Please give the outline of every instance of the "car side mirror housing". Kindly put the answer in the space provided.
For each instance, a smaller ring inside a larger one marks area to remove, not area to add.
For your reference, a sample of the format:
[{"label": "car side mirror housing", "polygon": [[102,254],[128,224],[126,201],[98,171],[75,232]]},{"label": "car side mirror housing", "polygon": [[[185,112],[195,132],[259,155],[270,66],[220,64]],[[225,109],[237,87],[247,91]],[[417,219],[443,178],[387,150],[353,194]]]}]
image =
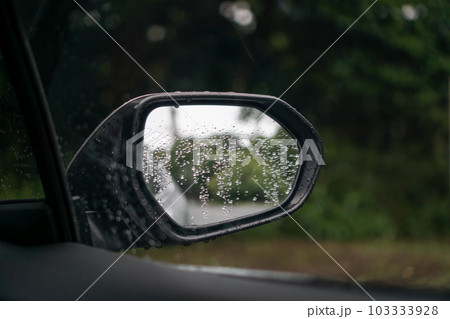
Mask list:
[{"label": "car side mirror housing", "polygon": [[258,226],[281,218],[293,213],[301,207],[311,193],[323,161],[323,147],[317,131],[300,113],[283,101],[275,97],[241,93],[177,92],[146,95],[134,99],[121,106],[102,122],[82,146],[69,165],[67,172],[76,212],[76,219],[82,243],[111,250],[122,250],[132,246],[149,248],[172,244],[189,244],[200,241],[205,241],[234,232]]}]

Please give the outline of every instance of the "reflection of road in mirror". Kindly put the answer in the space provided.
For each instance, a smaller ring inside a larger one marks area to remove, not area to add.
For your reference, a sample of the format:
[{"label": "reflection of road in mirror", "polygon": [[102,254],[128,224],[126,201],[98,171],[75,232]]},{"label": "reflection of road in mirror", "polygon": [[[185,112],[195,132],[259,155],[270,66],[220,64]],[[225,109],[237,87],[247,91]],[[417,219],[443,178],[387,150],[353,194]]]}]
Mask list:
[{"label": "reflection of road in mirror", "polygon": [[272,207],[272,205],[267,205],[260,203],[253,202],[249,203],[241,203],[235,206],[227,206],[216,204],[209,204],[206,210],[199,207],[198,202],[194,201],[187,201],[187,210],[180,211],[172,210],[168,213],[176,222],[182,226],[199,226],[208,225],[220,222],[230,221],[230,220],[249,216],[255,214]]}]

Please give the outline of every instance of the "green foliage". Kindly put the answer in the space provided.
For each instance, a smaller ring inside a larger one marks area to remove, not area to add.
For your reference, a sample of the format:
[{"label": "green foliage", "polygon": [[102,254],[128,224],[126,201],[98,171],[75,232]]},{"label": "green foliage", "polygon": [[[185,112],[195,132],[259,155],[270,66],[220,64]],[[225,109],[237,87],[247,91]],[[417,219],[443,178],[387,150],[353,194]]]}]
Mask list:
[{"label": "green foliage", "polygon": [[[339,240],[363,240],[377,238],[391,239],[404,238],[414,239],[423,238],[439,238],[448,236],[448,226],[450,222],[449,208],[450,202],[445,193],[445,181],[437,170],[438,165],[432,157],[427,158],[413,153],[407,153],[403,150],[384,152],[376,152],[370,149],[357,149],[349,142],[341,142],[328,130],[323,135],[327,152],[325,160],[327,165],[323,167],[313,193],[306,203],[293,217],[314,237]],[[305,237],[304,233],[290,218],[286,217],[280,221],[267,225],[250,232],[249,236],[258,238],[265,237]],[[443,195],[438,191],[441,186],[444,191]]]},{"label": "green foliage", "polygon": [[17,98],[12,88],[6,72],[5,62],[0,51],[0,158],[0,201],[7,200],[25,199],[34,198],[43,198],[44,194],[42,188],[25,126],[24,121],[17,102]]}]

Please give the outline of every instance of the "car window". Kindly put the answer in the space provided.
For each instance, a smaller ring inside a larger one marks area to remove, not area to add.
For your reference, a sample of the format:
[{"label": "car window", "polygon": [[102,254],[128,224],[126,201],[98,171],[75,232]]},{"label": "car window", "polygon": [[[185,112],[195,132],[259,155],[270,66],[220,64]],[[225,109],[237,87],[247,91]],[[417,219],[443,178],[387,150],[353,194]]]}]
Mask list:
[{"label": "car window", "polygon": [[45,198],[40,178],[26,128],[24,122],[23,117],[18,105],[16,93],[11,85],[7,72],[3,56],[0,51],[0,159],[0,201],[23,199],[34,199]]},{"label": "car window", "polygon": [[[448,146],[448,117],[450,26],[445,14],[450,8],[446,1],[379,1],[368,10],[372,2],[362,1],[352,5],[323,0],[310,2],[278,1],[86,1],[80,4],[101,25],[102,29],[72,1],[48,1],[42,3],[37,20],[33,24],[30,40],[41,74],[66,165],[94,128],[115,109],[130,99],[145,94],[163,91],[236,91],[281,96],[310,120],[321,134],[324,143],[326,164],[311,196],[294,218],[358,280],[413,287],[450,288],[448,248],[450,217]],[[139,256],[176,263],[239,267],[307,273],[342,280],[350,279],[289,217],[267,225],[191,246],[131,251]],[[25,5],[19,4],[21,13],[29,12]]]}]

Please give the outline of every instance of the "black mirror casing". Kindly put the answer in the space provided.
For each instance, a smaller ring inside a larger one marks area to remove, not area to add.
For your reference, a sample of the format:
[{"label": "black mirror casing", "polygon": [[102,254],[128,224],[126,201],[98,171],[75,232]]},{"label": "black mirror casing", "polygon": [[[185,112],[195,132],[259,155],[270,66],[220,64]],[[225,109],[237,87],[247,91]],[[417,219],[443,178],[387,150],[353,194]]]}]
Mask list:
[{"label": "black mirror casing", "polygon": [[[216,237],[264,224],[281,218],[294,212],[303,205],[310,194],[317,179],[320,167],[316,160],[303,162],[298,172],[291,192],[279,207],[275,207],[258,214],[217,224],[196,227],[182,227],[171,219],[147,188],[142,172],[133,167],[129,167],[130,158],[127,159],[127,143],[143,131],[148,114],[157,107],[175,105],[244,105],[258,109],[273,118],[297,140],[300,150],[305,140],[309,139],[314,142],[323,158],[323,148],[321,140],[316,130],[300,113],[283,101],[270,96],[236,93],[178,92],[168,94],[164,93],[147,95],[136,98],[124,104],[103,121],[85,142],[74,157],[67,170],[70,187],[74,202],[81,241],[86,244],[111,250],[119,250],[128,248],[132,245],[148,248],[151,246],[160,247],[167,244],[188,244],[212,239]],[[132,163],[136,162],[136,151],[132,152]],[[130,147],[136,147],[137,139]]]}]

